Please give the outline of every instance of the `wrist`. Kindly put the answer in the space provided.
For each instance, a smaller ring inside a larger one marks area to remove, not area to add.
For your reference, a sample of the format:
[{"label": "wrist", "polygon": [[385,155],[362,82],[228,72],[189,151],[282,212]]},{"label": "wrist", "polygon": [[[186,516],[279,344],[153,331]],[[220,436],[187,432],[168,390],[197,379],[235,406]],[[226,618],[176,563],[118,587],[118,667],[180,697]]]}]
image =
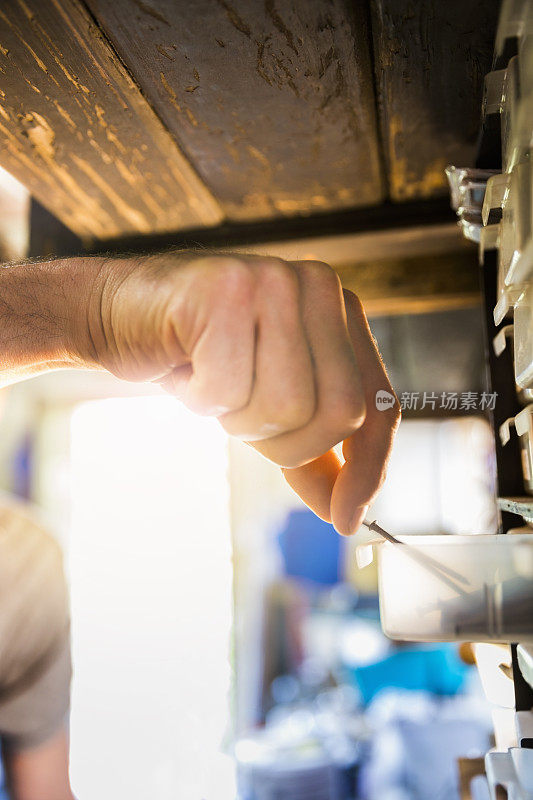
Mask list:
[{"label": "wrist", "polygon": [[65,298],[65,311],[61,333],[64,352],[69,366],[85,369],[101,369],[98,358],[98,348],[102,337],[99,333],[101,326],[100,322],[102,301],[108,267],[108,259],[104,257],[82,256],[58,261],[60,279]]},{"label": "wrist", "polygon": [[84,338],[84,320],[87,314],[87,302],[102,261],[83,258],[72,258],[0,267],[0,383],[6,383],[50,369],[87,366],[84,361],[85,346],[80,346]]},{"label": "wrist", "polygon": [[76,272],[72,277],[74,288],[81,286],[83,295],[77,307],[75,302],[72,307],[75,311],[70,327],[70,352],[77,366],[90,369],[107,369],[113,373],[113,363],[117,348],[113,323],[113,316],[116,303],[116,296],[120,287],[136,268],[136,260],[126,257],[85,257],[80,259]]}]

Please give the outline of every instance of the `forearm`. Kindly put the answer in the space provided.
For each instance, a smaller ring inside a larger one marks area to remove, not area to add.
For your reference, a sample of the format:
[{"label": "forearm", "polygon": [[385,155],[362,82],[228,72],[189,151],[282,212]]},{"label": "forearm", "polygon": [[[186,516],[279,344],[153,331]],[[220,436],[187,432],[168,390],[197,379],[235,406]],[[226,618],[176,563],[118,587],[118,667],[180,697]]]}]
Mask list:
[{"label": "forearm", "polygon": [[[13,265],[0,266],[0,387],[46,371],[66,368],[107,369],[117,376],[132,380],[152,380],[162,373],[157,363],[168,347],[172,351],[172,362],[177,366],[185,360],[180,345],[173,339],[167,342],[160,326],[162,311],[149,302],[164,282],[173,284],[167,290],[169,302],[189,293],[190,281],[176,279],[177,273],[183,275],[181,268],[201,255],[192,251],[170,252],[139,256],[85,256]],[[115,340],[113,321],[115,298],[121,286],[142,263],[143,281],[132,281],[122,315],[134,329],[140,319],[138,334],[144,343],[154,345],[150,357],[155,363],[138,374],[135,365],[130,369],[122,370],[116,365],[120,360],[120,347]]]},{"label": "forearm", "polygon": [[13,265],[0,267],[0,385],[5,385],[47,370],[71,367],[91,367],[89,360],[82,362],[78,354],[77,338],[84,326],[88,298],[103,263],[103,259],[73,258],[50,261]]}]

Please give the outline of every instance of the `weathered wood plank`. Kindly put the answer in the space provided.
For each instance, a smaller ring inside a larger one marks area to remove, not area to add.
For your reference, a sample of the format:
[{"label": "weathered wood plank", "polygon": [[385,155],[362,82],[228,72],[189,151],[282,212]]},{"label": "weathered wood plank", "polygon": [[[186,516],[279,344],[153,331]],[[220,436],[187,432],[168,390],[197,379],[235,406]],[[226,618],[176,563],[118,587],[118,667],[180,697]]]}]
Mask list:
[{"label": "weathered wood plank", "polygon": [[468,165],[473,163],[476,139],[479,129],[484,74],[490,70],[499,3],[478,0],[371,0],[375,64],[382,135],[387,162],[391,197],[397,201],[434,196],[447,191],[443,169],[449,163]]},{"label": "weathered wood plank", "polygon": [[162,231],[219,223],[222,215],[220,209],[138,89],[82,4],[74,0],[4,0],[0,7],[0,163],[30,189],[36,198],[82,238],[105,238],[130,233]]},{"label": "weathered wood plank", "polygon": [[255,219],[376,204],[383,198],[383,185],[378,152],[366,3],[354,4],[346,0],[294,0],[290,4],[275,0],[199,0],[179,3],[174,0],[88,0],[89,7],[162,120],[175,136],[232,220]]}]

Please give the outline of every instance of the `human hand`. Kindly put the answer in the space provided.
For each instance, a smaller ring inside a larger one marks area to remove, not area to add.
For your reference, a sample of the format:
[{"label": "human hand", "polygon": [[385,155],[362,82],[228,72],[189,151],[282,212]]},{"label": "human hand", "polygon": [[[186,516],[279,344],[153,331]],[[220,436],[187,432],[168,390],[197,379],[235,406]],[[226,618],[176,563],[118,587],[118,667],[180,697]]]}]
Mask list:
[{"label": "human hand", "polygon": [[[171,253],[134,259],[106,259],[87,294],[86,331],[77,337],[79,356],[84,363],[105,368],[122,379],[157,382],[197,413],[216,416],[228,433],[248,442],[267,458],[281,466],[288,483],[319,516],[332,521],[339,533],[348,534],[356,531],[382,481],[400,415],[397,400],[388,410],[376,410],[376,391],[393,393],[360,304],[354,294],[342,290],[336,273],[324,263],[311,261],[290,262],[264,257],[223,255],[211,256]],[[331,449],[341,441],[345,463]]]}]

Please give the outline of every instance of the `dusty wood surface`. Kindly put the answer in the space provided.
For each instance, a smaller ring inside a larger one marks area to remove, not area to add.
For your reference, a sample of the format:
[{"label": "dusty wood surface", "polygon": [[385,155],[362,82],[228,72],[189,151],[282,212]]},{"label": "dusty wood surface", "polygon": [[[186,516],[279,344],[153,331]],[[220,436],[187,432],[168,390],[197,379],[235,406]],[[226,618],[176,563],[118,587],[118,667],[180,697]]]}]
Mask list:
[{"label": "dusty wood surface", "polygon": [[88,5],[166,126],[176,137],[231,219],[256,219],[375,204],[384,196],[378,151],[366,3],[353,4],[347,0],[294,0],[290,4],[275,0],[200,0],[180,3],[173,0],[88,0]]},{"label": "dusty wood surface", "polygon": [[476,139],[480,125],[480,110],[484,75],[491,67],[494,34],[500,3],[481,0],[371,0],[375,66],[382,135],[388,171],[391,198],[398,201],[433,196],[447,191],[443,169],[449,163],[468,165],[473,163]]},{"label": "dusty wood surface", "polygon": [[[447,162],[471,163],[478,126],[482,81],[490,61],[498,4],[472,0],[362,0],[358,4],[345,0],[215,0],[45,0],[5,0],[0,5],[0,164],[21,180],[37,198],[79,236],[90,240],[199,228],[225,222],[274,221],[288,217],[379,205],[388,196],[397,201],[446,195],[443,169]],[[378,87],[379,126],[376,121],[374,86]]]},{"label": "dusty wood surface", "polygon": [[4,0],[0,8],[0,164],[23,182],[40,202],[51,210],[73,231],[85,238],[105,238],[129,233],[163,231],[216,223],[222,218],[219,206],[185,159],[81,4],[72,0]]}]

